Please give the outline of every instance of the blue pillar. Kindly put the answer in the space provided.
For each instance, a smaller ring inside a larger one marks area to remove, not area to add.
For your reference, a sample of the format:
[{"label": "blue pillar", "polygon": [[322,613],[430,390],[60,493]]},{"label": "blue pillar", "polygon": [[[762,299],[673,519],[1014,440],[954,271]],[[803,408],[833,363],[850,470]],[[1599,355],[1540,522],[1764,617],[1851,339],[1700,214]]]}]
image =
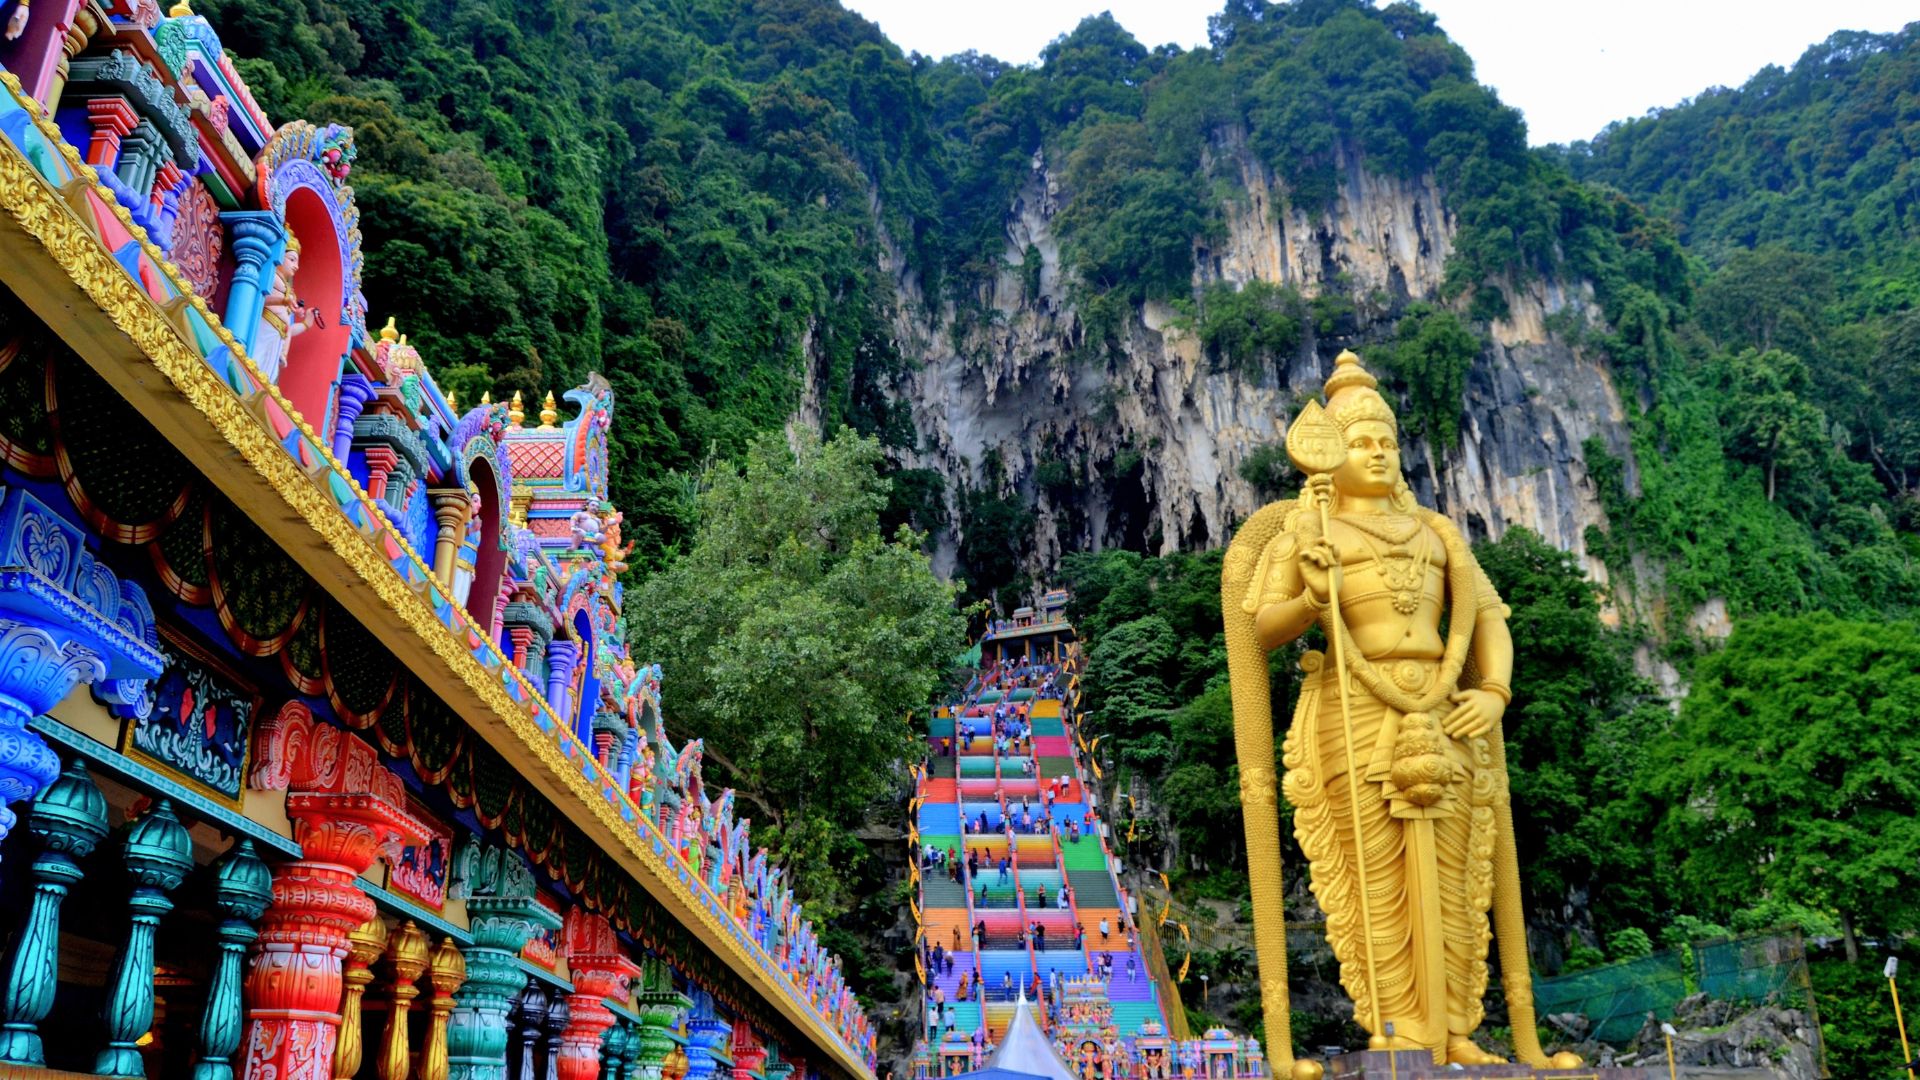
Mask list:
[{"label": "blue pillar", "polygon": [[235,211],[221,214],[221,220],[228,226],[231,248],[237,263],[230,287],[227,308],[223,318],[225,325],[244,348],[251,342],[258,325],[266,296],[263,284],[278,264],[280,255],[285,249],[285,227],[277,216],[267,211]]},{"label": "blue pillar", "polygon": [[157,677],[163,666],[149,607],[137,586],[117,579],[86,549],[85,534],[22,489],[2,490],[5,502],[0,507],[0,838],[11,831],[17,816],[6,804],[33,799],[46,789],[60,771],[60,761],[38,736],[26,729],[29,722],[63,700],[76,686],[106,679],[138,681]]}]

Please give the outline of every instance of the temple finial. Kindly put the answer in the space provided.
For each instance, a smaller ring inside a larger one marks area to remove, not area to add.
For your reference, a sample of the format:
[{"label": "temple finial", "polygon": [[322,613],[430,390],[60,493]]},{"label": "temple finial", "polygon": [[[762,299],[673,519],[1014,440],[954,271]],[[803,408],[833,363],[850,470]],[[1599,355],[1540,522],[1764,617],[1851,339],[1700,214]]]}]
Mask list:
[{"label": "temple finial", "polygon": [[508,415],[510,428],[517,430],[521,428],[525,417],[525,411],[521,392],[516,389],[510,402]]}]

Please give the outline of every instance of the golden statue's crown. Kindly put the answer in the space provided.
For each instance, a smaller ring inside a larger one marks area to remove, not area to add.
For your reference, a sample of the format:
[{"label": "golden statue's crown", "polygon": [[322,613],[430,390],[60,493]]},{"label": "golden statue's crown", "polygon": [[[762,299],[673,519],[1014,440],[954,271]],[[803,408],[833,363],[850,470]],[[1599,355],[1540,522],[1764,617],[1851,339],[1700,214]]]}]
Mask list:
[{"label": "golden statue's crown", "polygon": [[1336,368],[1324,385],[1327,401],[1327,413],[1343,431],[1355,423],[1372,420],[1386,423],[1397,431],[1397,419],[1392,409],[1377,390],[1378,380],[1360,364],[1360,358],[1350,350],[1343,350],[1336,359]]}]

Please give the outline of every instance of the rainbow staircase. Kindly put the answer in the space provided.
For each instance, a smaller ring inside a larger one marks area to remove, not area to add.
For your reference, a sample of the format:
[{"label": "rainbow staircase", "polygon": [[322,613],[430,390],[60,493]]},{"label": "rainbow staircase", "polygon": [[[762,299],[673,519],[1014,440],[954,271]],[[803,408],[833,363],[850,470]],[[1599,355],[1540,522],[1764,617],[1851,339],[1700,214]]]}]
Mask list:
[{"label": "rainbow staircase", "polygon": [[[1167,1022],[1148,965],[1133,945],[1110,854],[1089,815],[1085,789],[1073,751],[1071,710],[1062,699],[1035,691],[1050,669],[1006,666],[977,671],[962,699],[931,719],[928,728],[930,755],[918,786],[916,860],[929,846],[955,855],[958,875],[934,865],[921,870],[919,895],[924,947],[937,943],[953,954],[952,963],[927,972],[924,1034],[934,1046],[951,1030],[997,1045],[1012,1016],[1014,999],[1024,986],[1030,999],[1037,979],[1051,1007],[1056,982],[1100,972],[1108,954],[1113,964],[1108,990],[1115,1028],[1128,1039],[1147,1021]],[[994,709],[1004,703],[1031,725],[1031,745],[997,754],[992,731]],[[1050,812],[1046,807],[1045,789],[1057,777],[1066,781]],[[1073,670],[1054,672],[1057,686],[1066,686]],[[969,851],[976,856],[977,873],[965,866]],[[1079,840],[1069,838],[1074,821],[1082,826]],[[935,1009],[936,986],[945,1006]],[[964,975],[969,994],[959,996]]]}]

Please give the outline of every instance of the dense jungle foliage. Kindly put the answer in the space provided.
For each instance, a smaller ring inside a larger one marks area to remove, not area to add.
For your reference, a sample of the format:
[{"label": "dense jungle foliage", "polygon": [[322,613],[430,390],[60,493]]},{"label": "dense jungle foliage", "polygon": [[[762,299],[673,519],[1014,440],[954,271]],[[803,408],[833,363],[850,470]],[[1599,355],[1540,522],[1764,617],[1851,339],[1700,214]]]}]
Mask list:
[{"label": "dense jungle foliage", "polygon": [[[1038,254],[1007,252],[1004,216],[1043,160],[1061,186],[1058,224],[1080,327],[1069,363],[1106,364],[1143,300],[1168,300],[1215,363],[1259,380],[1299,350],[1361,345],[1400,397],[1406,427],[1446,454],[1458,443],[1465,382],[1514,291],[1541,279],[1592,286],[1593,318],[1564,315],[1550,328],[1608,366],[1626,401],[1635,459],[1584,448],[1610,522],[1590,537],[1626,626],[1612,629],[1578,564],[1520,531],[1480,550],[1511,604],[1523,653],[1513,702],[1516,800],[1534,910],[1560,912],[1557,963],[1590,963],[1681,928],[1797,926],[1883,946],[1916,929],[1915,742],[1897,725],[1915,706],[1912,618],[1920,595],[1920,110],[1920,33],[1835,36],[1795,64],[1562,149],[1529,150],[1521,117],[1475,80],[1471,60],[1413,3],[1227,0],[1203,49],[1145,48],[1108,16],[1088,18],[1025,67],[978,55],[910,56],[828,0],[199,0],[272,115],[352,124],[373,315],[393,315],[460,398],[563,387],[601,369],[618,393],[613,472],[641,572],[689,617],[667,685],[712,686],[711,745],[776,804],[795,852],[820,861],[802,885],[829,908],[847,908],[860,857],[821,839],[885,792],[899,734],[863,726],[892,690],[795,701],[758,732],[748,702],[780,660],[708,615],[694,568],[723,566],[765,590],[767,612],[859,584],[904,611],[932,601],[890,529],[962,525],[961,572],[975,596],[1018,576],[1032,508],[993,491],[959,492],[960,522],[945,522],[943,478],[886,463],[921,436],[886,388],[909,364],[892,331],[896,302],[955,334],[989,317],[982,283],[1011,268],[1037,292]],[[1120,763],[1167,809],[1172,835],[1153,838],[1187,893],[1228,898],[1244,890],[1217,596],[1218,553],[1074,556],[1064,568],[1096,665],[1088,689]],[[1278,285],[1195,284],[1194,247],[1216,237],[1248,163],[1279,178],[1295,207],[1325,207],[1351,169],[1437,179],[1457,228],[1442,295],[1423,299],[1301,295]],[[742,488],[796,466],[756,439],[799,413],[876,440],[831,446],[827,502],[845,499],[879,578],[839,580],[843,549],[797,566],[770,545],[746,568],[711,549]],[[790,763],[810,722],[861,741],[849,799],[816,798]],[[1670,663],[1694,688],[1675,714],[1636,673],[1635,648]],[[1294,487],[1283,453],[1268,447],[1241,472],[1273,497]],[[1726,647],[1701,655],[1691,628],[1722,606],[1735,629]],[[849,627],[820,626],[807,641],[836,657],[860,646]],[[1035,482],[1065,492],[1092,479],[1062,461]],[[1836,1028],[1853,1073],[1889,1064]],[[881,253],[905,260],[919,299],[899,295]],[[854,963],[855,986],[877,989],[886,971]],[[1862,746],[1881,754],[1885,770],[1847,767]],[[722,685],[732,650],[748,650],[737,685]],[[1274,665],[1281,708],[1291,693],[1284,656]],[[1845,966],[1815,981],[1866,986]]]}]

